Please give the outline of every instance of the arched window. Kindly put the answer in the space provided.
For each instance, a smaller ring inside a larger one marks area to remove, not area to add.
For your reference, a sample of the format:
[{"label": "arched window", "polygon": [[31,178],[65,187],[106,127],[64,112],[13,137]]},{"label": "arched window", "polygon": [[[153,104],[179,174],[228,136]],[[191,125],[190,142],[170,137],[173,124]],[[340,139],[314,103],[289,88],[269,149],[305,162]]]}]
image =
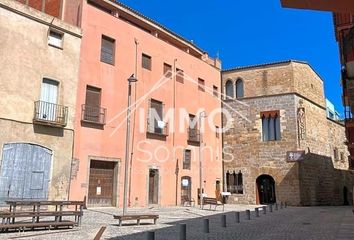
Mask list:
[{"label": "arched window", "polygon": [[225,85],[226,95],[228,99],[233,98],[234,98],[234,95],[233,84],[231,80],[228,80]]},{"label": "arched window", "polygon": [[243,194],[243,176],[241,171],[240,170],[237,174],[235,170],[231,172],[227,170],[226,177],[227,191],[236,194]]},{"label": "arched window", "polygon": [[239,98],[243,98],[244,96],[244,86],[243,81],[242,79],[238,79],[236,82],[236,96],[237,100]]}]

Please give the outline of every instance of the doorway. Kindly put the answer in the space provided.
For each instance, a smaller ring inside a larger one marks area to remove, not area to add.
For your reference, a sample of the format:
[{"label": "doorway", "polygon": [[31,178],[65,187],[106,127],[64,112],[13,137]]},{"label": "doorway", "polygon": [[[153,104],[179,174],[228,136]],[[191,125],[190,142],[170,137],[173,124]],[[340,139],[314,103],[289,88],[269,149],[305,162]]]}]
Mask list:
[{"label": "doorway", "polygon": [[158,192],[159,174],[158,169],[149,169],[149,198],[148,203],[151,204],[158,204]]},{"label": "doorway", "polygon": [[114,186],[116,181],[117,177],[115,173],[115,169],[117,165],[117,162],[91,160],[90,163],[89,187],[88,196],[88,204],[92,206],[107,206],[107,207],[116,205],[115,201],[116,191]]},{"label": "doorway", "polygon": [[191,196],[191,177],[187,176],[183,176],[181,179],[181,203],[182,205],[191,201],[192,197]]},{"label": "doorway", "polygon": [[260,204],[271,204],[276,202],[275,187],[275,182],[273,178],[271,176],[267,175],[262,175],[258,177],[256,181],[258,197],[258,201],[256,201]]}]

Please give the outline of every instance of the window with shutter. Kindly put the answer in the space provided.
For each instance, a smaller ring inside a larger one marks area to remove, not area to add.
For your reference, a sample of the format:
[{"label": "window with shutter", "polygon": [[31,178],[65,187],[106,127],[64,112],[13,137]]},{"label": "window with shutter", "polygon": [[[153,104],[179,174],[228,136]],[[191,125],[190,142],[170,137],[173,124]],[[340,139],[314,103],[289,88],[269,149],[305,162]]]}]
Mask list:
[{"label": "window with shutter", "polygon": [[106,63],[114,65],[115,53],[115,40],[109,37],[102,35],[101,46],[101,61]]},{"label": "window with shutter", "polygon": [[101,107],[100,109],[101,101],[101,89],[95,87],[89,86],[87,86],[86,91],[85,110],[84,114],[84,118],[83,120],[91,122],[100,123]]},{"label": "window with shutter", "polygon": [[172,66],[168,64],[164,63],[163,70],[164,76],[167,78],[171,78],[172,76]]},{"label": "window with shutter", "polygon": [[183,168],[183,169],[190,170],[191,168],[191,150],[187,149],[185,149],[184,153]]},{"label": "window with shutter", "polygon": [[203,79],[199,78],[198,79],[198,90],[201,91],[205,92],[205,81]]},{"label": "window with shutter", "polygon": [[183,70],[177,68],[176,71],[176,81],[180,83],[184,83],[184,74]]},{"label": "window with shutter", "polygon": [[151,56],[145,55],[147,54],[142,54],[142,66],[144,69],[151,70]]},{"label": "window with shutter", "polygon": [[160,134],[164,134],[164,133],[166,126],[165,122],[163,120],[163,103],[159,101],[152,99],[150,100],[149,119],[149,132],[152,133]]},{"label": "window with shutter", "polygon": [[213,86],[213,96],[218,97],[218,87],[214,85]]}]

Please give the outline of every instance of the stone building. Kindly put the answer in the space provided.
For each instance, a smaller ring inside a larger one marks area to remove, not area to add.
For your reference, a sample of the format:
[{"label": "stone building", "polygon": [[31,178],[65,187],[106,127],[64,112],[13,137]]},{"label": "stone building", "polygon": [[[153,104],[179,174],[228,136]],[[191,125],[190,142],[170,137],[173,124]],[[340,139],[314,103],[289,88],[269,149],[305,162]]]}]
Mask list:
[{"label": "stone building", "polygon": [[304,62],[290,60],[281,62],[230,69],[222,72],[222,82],[225,100],[222,106],[232,114],[230,128],[223,134],[224,160],[224,190],[233,193],[228,198],[228,203],[245,203],[250,204],[280,202],[286,202],[292,205],[329,205],[352,204],[353,172],[349,170],[348,153],[344,126],[340,123],[327,118],[323,81],[310,65]]},{"label": "stone building", "polygon": [[0,76],[0,194],[0,202],[9,199],[38,199],[61,200],[68,199],[74,135],[74,123],[81,39],[81,30],[47,14],[11,0],[0,0],[0,63],[1,67]]}]

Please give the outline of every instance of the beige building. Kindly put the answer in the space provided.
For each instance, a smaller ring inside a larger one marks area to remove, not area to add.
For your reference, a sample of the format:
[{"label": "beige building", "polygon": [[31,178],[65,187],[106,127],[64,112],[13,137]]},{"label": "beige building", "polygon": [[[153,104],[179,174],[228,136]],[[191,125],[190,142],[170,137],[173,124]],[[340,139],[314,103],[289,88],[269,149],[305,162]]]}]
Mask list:
[{"label": "beige building", "polygon": [[226,97],[223,107],[232,113],[232,121],[231,128],[223,135],[224,153],[224,175],[225,189],[233,194],[227,200],[231,203],[246,203],[250,204],[261,203],[286,202],[292,205],[329,205],[352,204],[353,173],[349,168],[345,132],[344,126],[340,123],[327,118],[323,82],[319,75],[306,62],[292,61],[282,62],[244,67],[227,70],[222,73],[222,83]]},{"label": "beige building", "polygon": [[9,199],[50,199],[63,200],[68,198],[73,146],[75,106],[76,102],[81,36],[81,30],[34,9],[14,1],[8,0],[0,0],[0,63],[1,67],[0,76],[0,169],[0,202]]}]

